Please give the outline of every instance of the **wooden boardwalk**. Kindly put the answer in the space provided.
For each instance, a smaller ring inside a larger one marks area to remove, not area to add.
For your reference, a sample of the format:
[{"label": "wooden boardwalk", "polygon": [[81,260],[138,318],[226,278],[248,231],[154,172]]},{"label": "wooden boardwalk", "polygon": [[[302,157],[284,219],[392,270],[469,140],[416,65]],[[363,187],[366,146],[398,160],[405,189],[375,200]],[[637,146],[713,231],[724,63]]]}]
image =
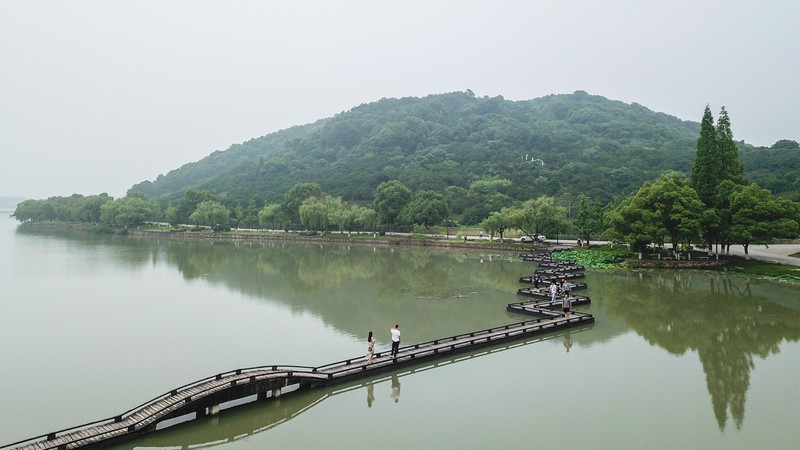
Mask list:
[{"label": "wooden boardwalk", "polygon": [[522,283],[532,283],[533,278],[536,274],[540,276],[540,283],[548,284],[554,279],[560,280],[563,279],[572,280],[581,278],[585,278],[585,274],[581,272],[563,272],[559,271],[549,272],[540,272],[536,271],[534,275],[528,276],[520,277],[519,281]]},{"label": "wooden boardwalk", "polygon": [[573,264],[568,262],[555,260],[556,261],[545,262],[541,262],[537,263],[538,268],[543,269],[552,269],[557,268],[568,271],[580,271],[585,270],[585,267],[577,264]]},{"label": "wooden boardwalk", "polygon": [[[552,304],[548,299],[508,304],[507,312],[536,316],[530,320],[448,337],[427,342],[401,347],[396,357],[392,358],[388,351],[375,353],[371,364],[361,356],[316,367],[294,366],[265,366],[241,369],[218,374],[175,389],[117,416],[35,437],[0,447],[0,449],[54,449],[97,448],[132,439],[157,430],[159,424],[193,419],[218,413],[225,402],[240,402],[244,399],[261,400],[278,397],[293,390],[317,388],[393,370],[398,368],[477,349],[486,346],[492,346],[569,327],[587,325],[595,320],[591,314],[573,312],[568,319],[561,310],[561,302]],[[587,297],[574,297],[573,306],[588,305],[591,300]]]},{"label": "wooden boardwalk", "polygon": [[162,421],[191,414],[200,417],[218,412],[221,403],[255,395],[260,399],[280,396],[283,390],[306,389],[325,386],[394,369],[399,367],[506,342],[569,327],[588,324],[594,321],[593,315],[574,312],[569,320],[547,302],[512,303],[506,307],[511,312],[537,315],[535,319],[412,345],[401,347],[396,358],[391,358],[388,351],[375,354],[370,365],[362,356],[317,367],[287,367],[277,366],[242,369],[217,375],[174,390],[119,416],[79,427],[59,431],[2,447],[20,449],[68,449],[107,445],[135,438],[156,430],[156,425]]}]

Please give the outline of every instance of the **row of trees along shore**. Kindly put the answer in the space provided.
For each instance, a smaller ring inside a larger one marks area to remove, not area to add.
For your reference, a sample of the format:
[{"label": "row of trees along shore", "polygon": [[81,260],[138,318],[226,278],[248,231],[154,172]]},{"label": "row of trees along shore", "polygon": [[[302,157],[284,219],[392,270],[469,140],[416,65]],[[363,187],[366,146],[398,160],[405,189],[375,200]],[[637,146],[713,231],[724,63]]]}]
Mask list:
[{"label": "row of trees along shore", "polygon": [[[567,206],[562,199],[542,195],[519,204],[500,205],[480,222],[471,224],[502,240],[509,229],[524,235],[576,235],[586,240],[597,237],[626,242],[641,254],[651,244],[672,243],[674,252],[688,250],[693,244],[718,253],[727,252],[732,244],[743,244],[746,253],[750,244],[769,244],[780,238],[797,238],[800,204],[778,196],[746,180],[727,112],[723,106],[715,124],[710,108],[706,106],[701,123],[694,165],[688,178],[677,172],[665,172],[658,180],[647,182],[634,194],[623,200],[614,200],[604,205],[581,194],[575,212],[572,198]],[[59,220],[100,224],[111,227],[132,227],[148,222],[165,221],[173,225],[188,224],[211,226],[218,231],[236,227],[252,228],[359,231],[411,230],[423,232],[434,226],[457,226],[450,213],[454,197],[430,190],[412,191],[396,179],[377,185],[372,204],[358,205],[324,193],[318,183],[298,183],[284,194],[281,202],[258,205],[252,199],[248,205],[226,205],[213,193],[206,190],[188,189],[176,204],[162,205],[140,193],[131,193],[123,198],[114,199],[106,194],[88,196],[52,197],[45,200],[26,200],[18,205],[12,216],[22,222]]]}]

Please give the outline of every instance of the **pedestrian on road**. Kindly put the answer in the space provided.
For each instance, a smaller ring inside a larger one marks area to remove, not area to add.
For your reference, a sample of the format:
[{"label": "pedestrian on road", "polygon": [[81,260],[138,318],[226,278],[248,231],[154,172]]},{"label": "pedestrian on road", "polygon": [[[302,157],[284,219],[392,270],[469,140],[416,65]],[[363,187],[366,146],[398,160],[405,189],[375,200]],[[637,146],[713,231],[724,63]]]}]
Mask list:
[{"label": "pedestrian on road", "polygon": [[367,358],[367,363],[371,365],[373,357],[374,351],[374,344],[376,340],[374,336],[372,331],[369,331],[368,338],[368,346],[366,358]]},{"label": "pedestrian on road", "polygon": [[390,330],[392,343],[391,356],[395,359],[399,350],[401,338],[401,333],[399,329],[399,325],[396,323],[395,327]]}]

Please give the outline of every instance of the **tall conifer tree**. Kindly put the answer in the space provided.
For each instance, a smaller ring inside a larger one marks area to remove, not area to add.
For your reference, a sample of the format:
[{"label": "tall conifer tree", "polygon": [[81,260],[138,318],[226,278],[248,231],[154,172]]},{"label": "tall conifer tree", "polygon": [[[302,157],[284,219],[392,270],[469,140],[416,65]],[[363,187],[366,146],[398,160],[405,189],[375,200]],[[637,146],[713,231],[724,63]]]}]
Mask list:
[{"label": "tall conifer tree", "polygon": [[708,206],[713,205],[716,188],[721,180],[721,174],[718,166],[719,162],[717,155],[717,135],[714,125],[713,117],[709,106],[706,105],[701,124],[700,135],[698,139],[696,156],[693,168],[691,174],[691,185],[697,192],[701,200]]},{"label": "tall conifer tree", "polygon": [[743,166],[739,160],[739,153],[738,148],[733,138],[729,116],[724,106],[722,106],[717,122],[716,133],[716,144],[721,173],[721,180],[730,180],[740,184],[744,184],[743,173]]}]

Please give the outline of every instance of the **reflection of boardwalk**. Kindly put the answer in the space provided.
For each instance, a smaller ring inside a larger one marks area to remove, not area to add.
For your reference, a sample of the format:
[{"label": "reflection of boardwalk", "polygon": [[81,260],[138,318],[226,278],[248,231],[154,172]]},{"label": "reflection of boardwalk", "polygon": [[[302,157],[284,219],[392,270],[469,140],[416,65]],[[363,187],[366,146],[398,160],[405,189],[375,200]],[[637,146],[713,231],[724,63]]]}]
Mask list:
[{"label": "reflection of boardwalk", "polygon": [[148,436],[147,448],[207,448],[239,441],[245,437],[265,432],[296,418],[325,401],[336,396],[363,389],[368,407],[373,402],[394,401],[392,384],[396,376],[398,384],[407,376],[439,369],[439,368],[543,342],[554,342],[565,339],[570,333],[586,331],[592,328],[594,322],[589,322],[582,326],[568,328],[562,333],[546,333],[502,344],[430,360],[426,362],[365,379],[356,379],[324,389],[307,390],[307,395],[297,396],[290,402],[285,402],[275,406],[265,403],[250,403],[251,408],[241,408],[234,419],[224,415],[217,417],[219,426],[204,428],[203,433],[182,434],[179,430],[176,434],[167,433]]},{"label": "reflection of boardwalk", "polygon": [[[393,359],[388,352],[375,353],[372,364],[367,364],[363,356],[316,367],[294,366],[266,366],[242,369],[219,374],[175,389],[115,417],[58,431],[0,447],[4,449],[12,447],[19,449],[68,449],[86,447],[101,447],[138,437],[183,421],[216,414],[223,409],[252,401],[278,397],[296,390],[316,388],[366,377],[431,360],[436,360],[471,351],[562,329],[590,324],[594,321],[593,315],[576,312],[568,319],[550,302],[535,301],[511,304],[506,307],[511,312],[536,316],[530,320],[401,347],[399,352]],[[392,383],[392,399],[399,401],[400,383]],[[589,303],[589,299],[585,297],[575,302],[575,306]]]},{"label": "reflection of boardwalk", "polygon": [[189,420],[218,412],[226,403],[250,397],[254,400],[275,397],[294,390],[318,387],[372,375],[400,367],[506,342],[560,329],[591,323],[595,319],[589,314],[575,313],[569,320],[557,312],[549,310],[549,304],[540,308],[536,302],[508,305],[510,311],[535,314],[540,317],[531,320],[402,347],[396,358],[391,358],[387,352],[376,353],[372,364],[367,364],[362,356],[318,367],[286,367],[278,366],[243,369],[221,374],[178,388],[117,417],[49,434],[14,444],[27,449],[46,449],[75,448],[99,444],[106,445],[112,442],[133,438],[156,430],[159,423],[180,417]]}]

